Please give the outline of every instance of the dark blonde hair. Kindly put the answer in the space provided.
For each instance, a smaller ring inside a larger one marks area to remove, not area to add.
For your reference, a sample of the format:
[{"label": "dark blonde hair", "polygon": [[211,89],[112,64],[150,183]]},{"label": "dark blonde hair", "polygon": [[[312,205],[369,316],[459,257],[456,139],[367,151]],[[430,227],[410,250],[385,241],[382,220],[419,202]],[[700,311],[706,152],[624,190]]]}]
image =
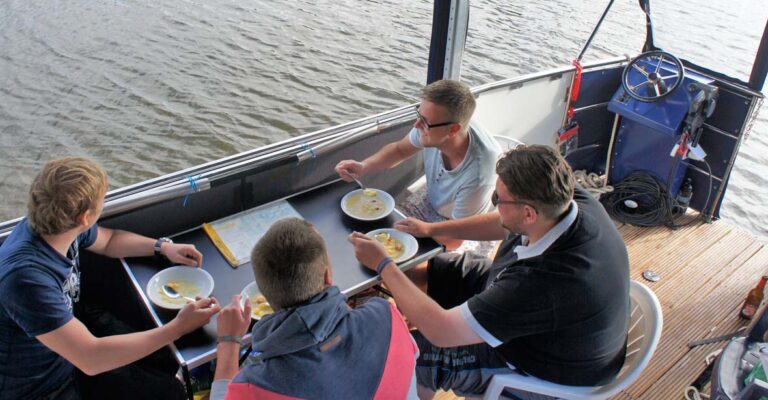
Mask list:
[{"label": "dark blonde hair", "polygon": [[440,80],[432,83],[423,88],[421,98],[432,103],[446,108],[452,121],[459,122],[466,129],[473,114],[476,106],[475,98],[470,89],[469,86],[459,81],[451,80]]},{"label": "dark blonde hair", "polygon": [[324,241],[313,225],[299,218],[287,218],[275,222],[254,247],[251,254],[251,260],[257,284],[265,297],[275,310],[298,306],[323,290],[325,285],[324,274],[329,261]]},{"label": "dark blonde hair", "polygon": [[573,198],[575,182],[571,168],[563,157],[549,146],[539,145],[520,145],[504,154],[497,162],[496,171],[509,192],[517,197],[521,201],[532,203],[546,218],[555,219],[561,216],[567,209],[570,202]]},{"label": "dark blonde hair", "polygon": [[28,221],[31,228],[39,234],[46,235],[60,234],[78,226],[78,218],[88,210],[94,210],[105,195],[108,187],[108,182],[106,173],[100,166],[91,160],[81,157],[68,157],[47,162],[35,178],[30,188],[27,206],[28,210]]}]

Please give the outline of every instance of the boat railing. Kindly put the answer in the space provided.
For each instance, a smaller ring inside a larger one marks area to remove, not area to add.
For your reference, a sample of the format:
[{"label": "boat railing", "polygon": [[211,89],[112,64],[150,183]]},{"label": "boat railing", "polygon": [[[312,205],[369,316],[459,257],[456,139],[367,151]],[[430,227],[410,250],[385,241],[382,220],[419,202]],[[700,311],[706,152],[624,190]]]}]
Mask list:
[{"label": "boat railing", "polygon": [[251,162],[263,160],[264,156],[273,156],[284,153],[301,151],[303,147],[309,146],[314,147],[326,141],[342,137],[356,131],[362,127],[368,127],[378,124],[393,124],[393,121],[416,117],[413,111],[414,103],[375,115],[277,142],[203,164],[111,191],[107,195],[107,201],[153,188],[169,185],[181,180],[185,180],[189,176],[207,176],[216,175],[217,171],[228,170],[244,166]]},{"label": "boat railing", "polygon": [[[513,78],[498,81],[474,87],[472,92],[477,95],[500,88],[518,85],[528,82],[555,75],[560,75],[566,73],[575,71],[575,66],[564,66],[540,72],[525,75]],[[584,70],[588,70],[619,65],[628,62],[630,58],[629,54],[624,56],[616,57],[604,60],[586,63],[583,64]]]},{"label": "boat railing", "polygon": [[[415,103],[376,115],[286,140],[187,169],[159,177],[112,191],[107,194],[102,217],[113,216],[172,199],[186,196],[190,194],[210,189],[215,182],[232,176],[244,174],[253,174],[293,162],[298,163],[327,153],[350,144],[385,131],[392,127],[411,122],[415,117],[414,109]],[[0,223],[0,238],[4,238],[22,219],[19,218]]]},{"label": "boat railing", "polygon": [[[416,102],[395,109],[264,146],[111,191],[107,194],[103,215],[107,217],[129,212],[133,210],[209,189],[219,181],[224,182],[227,178],[253,174],[293,163],[299,163],[334,151],[343,147],[412,122],[415,117],[414,108]],[[479,97],[483,94],[506,88],[511,89],[522,87],[525,83],[555,77],[575,71],[575,66],[565,66],[544,71],[499,81],[475,87],[471,90]],[[604,68],[613,68],[628,62],[630,56],[625,55],[599,61],[584,63],[584,70],[598,70]],[[4,238],[22,218],[12,220],[0,223],[0,239]],[[747,88],[739,87],[739,91],[751,94]]]}]

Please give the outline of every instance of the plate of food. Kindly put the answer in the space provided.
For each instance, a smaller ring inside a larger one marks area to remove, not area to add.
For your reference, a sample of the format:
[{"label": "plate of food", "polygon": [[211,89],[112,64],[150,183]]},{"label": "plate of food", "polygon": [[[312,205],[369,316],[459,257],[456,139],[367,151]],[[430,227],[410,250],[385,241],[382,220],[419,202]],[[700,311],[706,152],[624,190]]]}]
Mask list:
[{"label": "plate of food", "polygon": [[391,195],[382,190],[370,188],[358,189],[348,193],[341,199],[341,207],[343,212],[347,215],[355,219],[365,221],[374,221],[386,217],[394,210],[395,202]]},{"label": "plate of food", "polygon": [[418,250],[418,241],[410,234],[389,228],[379,229],[368,232],[366,235],[375,239],[383,245],[387,251],[388,256],[397,263],[408,260],[416,254]]},{"label": "plate of food", "polygon": [[260,291],[255,281],[247,285],[241,292],[241,300],[244,304],[247,298],[251,303],[252,308],[251,315],[252,319],[259,320],[266,315],[274,313],[274,311]]},{"label": "plate of food", "polygon": [[168,309],[181,309],[189,300],[198,297],[207,297],[211,295],[214,287],[214,281],[211,275],[206,271],[200,268],[185,266],[174,266],[162,270],[158,272],[147,282],[146,293],[151,302],[160,307]]}]

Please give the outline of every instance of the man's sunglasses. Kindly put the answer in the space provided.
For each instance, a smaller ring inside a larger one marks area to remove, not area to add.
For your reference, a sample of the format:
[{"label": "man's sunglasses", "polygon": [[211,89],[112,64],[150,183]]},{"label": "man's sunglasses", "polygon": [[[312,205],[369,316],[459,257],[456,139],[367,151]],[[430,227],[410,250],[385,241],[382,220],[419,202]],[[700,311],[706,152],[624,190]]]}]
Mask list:
[{"label": "man's sunglasses", "polygon": [[415,109],[417,116],[418,121],[424,126],[426,126],[428,130],[430,129],[451,125],[457,122],[446,122],[433,124],[429,124],[425,118],[421,113],[420,113],[418,105]]},{"label": "man's sunglasses", "polygon": [[495,190],[492,194],[491,201],[493,206],[496,207],[500,204],[511,204],[526,205],[530,207],[535,211],[538,212],[538,211],[534,205],[528,202],[512,200],[500,200],[498,194]]}]

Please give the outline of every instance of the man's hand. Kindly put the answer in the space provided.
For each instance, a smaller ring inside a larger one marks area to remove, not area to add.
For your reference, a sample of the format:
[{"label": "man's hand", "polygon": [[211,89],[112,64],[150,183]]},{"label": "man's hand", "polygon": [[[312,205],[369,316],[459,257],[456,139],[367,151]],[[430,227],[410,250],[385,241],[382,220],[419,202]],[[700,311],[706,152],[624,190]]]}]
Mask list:
[{"label": "man's hand", "polygon": [[344,160],[335,165],[335,170],[344,181],[349,182],[353,181],[352,177],[359,178],[363,176],[365,168],[363,163],[353,160]]},{"label": "man's hand", "polygon": [[194,245],[188,244],[164,243],[161,246],[161,253],[173,263],[196,267],[201,267],[203,258],[202,254],[196,249]]},{"label": "man's hand", "polygon": [[233,296],[230,304],[220,311],[217,321],[217,330],[218,336],[242,336],[246,334],[251,322],[251,301],[246,297],[245,307],[241,307],[241,297],[239,294]]},{"label": "man's hand", "polygon": [[207,324],[212,316],[219,312],[221,308],[219,304],[215,298],[210,297],[208,298],[199,298],[194,302],[189,302],[181,309],[177,315],[169,324],[173,324],[179,337]]},{"label": "man's hand", "polygon": [[348,241],[354,246],[356,258],[366,267],[374,271],[383,258],[388,256],[385,248],[380,242],[359,232],[354,232],[348,236]]},{"label": "man's hand", "polygon": [[422,221],[412,217],[409,217],[405,219],[395,222],[394,227],[396,229],[410,234],[416,237],[429,237],[433,236],[432,228],[432,224],[427,222]]}]

